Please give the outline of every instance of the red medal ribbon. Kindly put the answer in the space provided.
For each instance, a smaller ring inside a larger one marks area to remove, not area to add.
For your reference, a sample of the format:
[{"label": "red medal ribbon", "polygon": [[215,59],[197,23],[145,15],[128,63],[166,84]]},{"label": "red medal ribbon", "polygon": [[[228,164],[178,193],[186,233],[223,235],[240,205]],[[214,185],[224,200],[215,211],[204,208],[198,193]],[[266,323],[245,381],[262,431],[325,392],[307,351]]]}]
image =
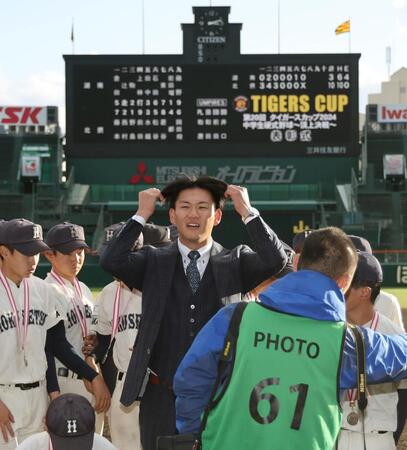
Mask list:
[{"label": "red medal ribbon", "polygon": [[75,277],[74,284],[74,289],[77,297],[79,301],[79,305],[75,300],[75,296],[71,296],[64,280],[64,279],[57,274],[51,269],[50,275],[57,281],[59,285],[63,287],[64,290],[68,297],[70,297],[78,320],[82,331],[82,335],[84,338],[89,335],[86,319],[86,313],[83,314],[80,307],[80,303],[82,300],[82,291],[79,282]]},{"label": "red medal ribbon", "polygon": [[376,331],[378,325],[379,319],[379,314],[376,310],[373,318],[369,327],[371,329],[374,331]]},{"label": "red medal ribbon", "polygon": [[20,319],[20,315],[18,311],[17,305],[7,279],[0,270],[0,280],[3,285],[8,297],[13,313],[16,325],[17,338],[23,352],[28,330],[29,315],[30,303],[30,295],[28,283],[27,279],[25,277],[22,282],[24,290],[24,308],[23,312],[22,325]]},{"label": "red medal ribbon", "polygon": [[114,304],[113,310],[112,327],[112,331],[111,335],[110,344],[111,344],[117,332],[119,322],[120,306],[121,299],[122,283],[118,281],[118,285],[116,289]]}]

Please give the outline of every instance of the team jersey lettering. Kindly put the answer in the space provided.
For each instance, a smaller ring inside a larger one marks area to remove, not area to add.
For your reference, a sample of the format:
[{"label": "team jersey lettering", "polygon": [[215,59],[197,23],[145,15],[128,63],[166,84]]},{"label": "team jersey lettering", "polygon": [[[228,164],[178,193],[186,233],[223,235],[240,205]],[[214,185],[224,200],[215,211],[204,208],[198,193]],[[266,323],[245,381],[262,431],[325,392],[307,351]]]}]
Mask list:
[{"label": "team jersey lettering", "polygon": [[[41,310],[34,309],[30,309],[29,314],[28,325],[36,325],[43,326],[45,323],[48,314]],[[16,328],[16,325],[12,311],[4,314],[0,315],[0,332],[4,332]],[[22,317],[24,321],[24,311],[21,311]]]},{"label": "team jersey lettering", "polygon": [[10,312],[6,314],[2,314],[0,317],[0,332],[3,332],[16,327],[16,325],[13,314],[14,313]]},{"label": "team jersey lettering", "polygon": [[[68,326],[67,327],[68,329],[74,326],[78,323],[78,319],[76,313],[74,309],[70,309],[67,313]],[[92,309],[88,306],[90,305],[84,305],[86,319],[92,319]],[[82,312],[80,309],[79,312],[82,316]]]},{"label": "team jersey lettering", "polygon": [[119,324],[117,330],[118,332],[122,332],[128,329],[138,329],[139,327],[140,322],[141,318],[141,314],[131,313],[126,315],[121,315],[119,318]]}]

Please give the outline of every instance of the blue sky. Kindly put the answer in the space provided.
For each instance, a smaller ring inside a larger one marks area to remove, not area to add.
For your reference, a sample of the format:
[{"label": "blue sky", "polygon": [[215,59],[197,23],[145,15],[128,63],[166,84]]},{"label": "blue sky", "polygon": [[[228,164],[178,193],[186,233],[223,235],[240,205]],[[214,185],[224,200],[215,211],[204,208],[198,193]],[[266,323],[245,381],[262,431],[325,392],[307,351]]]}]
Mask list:
[{"label": "blue sky", "polygon": [[[3,0],[1,15],[2,46],[0,52],[0,105],[56,105],[60,107],[60,121],[64,124],[64,63],[62,55],[72,53],[72,44],[70,39],[72,19],[74,19],[75,54],[142,54],[141,11],[142,0],[71,0],[64,2],[57,0],[17,0],[13,2]],[[359,110],[363,112],[367,99],[367,93],[380,92],[380,82],[387,79],[388,70],[385,58],[385,48],[390,45],[392,52],[391,73],[407,64],[407,0],[280,0],[280,53],[348,53],[348,34],[335,36],[334,29],[343,21],[351,18],[351,51],[362,54],[360,61],[360,99]],[[193,23],[192,6],[231,6],[230,22],[243,22],[241,53],[277,53],[277,0],[231,0],[227,1],[155,0],[144,0],[145,12],[145,53],[182,53],[182,35],[180,23]]]}]

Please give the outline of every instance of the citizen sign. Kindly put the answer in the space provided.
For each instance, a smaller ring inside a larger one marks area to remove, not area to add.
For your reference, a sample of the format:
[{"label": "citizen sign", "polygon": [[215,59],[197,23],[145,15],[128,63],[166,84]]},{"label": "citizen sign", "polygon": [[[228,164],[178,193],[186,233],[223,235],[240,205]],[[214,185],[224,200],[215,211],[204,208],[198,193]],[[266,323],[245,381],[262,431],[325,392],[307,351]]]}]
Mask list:
[{"label": "citizen sign", "polygon": [[0,106],[0,124],[7,125],[47,125],[47,107],[33,107],[11,106]]},{"label": "citizen sign", "polygon": [[198,36],[197,38],[197,42],[200,43],[206,44],[209,43],[213,44],[214,43],[226,43],[226,37],[224,36]]}]

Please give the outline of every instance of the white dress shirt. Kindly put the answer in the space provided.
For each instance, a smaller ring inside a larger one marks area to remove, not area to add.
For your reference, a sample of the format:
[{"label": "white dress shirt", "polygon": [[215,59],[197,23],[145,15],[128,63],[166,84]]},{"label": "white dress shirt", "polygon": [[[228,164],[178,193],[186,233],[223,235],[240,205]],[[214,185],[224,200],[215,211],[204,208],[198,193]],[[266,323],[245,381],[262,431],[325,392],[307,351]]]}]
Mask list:
[{"label": "white dress shirt", "polygon": [[[206,245],[197,250],[200,254],[200,258],[197,260],[197,264],[198,270],[200,274],[201,280],[206,268],[209,261],[210,253],[213,243],[212,237]],[[186,269],[191,261],[188,255],[191,250],[193,250],[188,248],[188,247],[181,243],[178,238],[178,247],[181,254],[184,270],[186,273]],[[132,219],[138,222],[144,226],[146,223],[145,219],[136,214],[132,216]],[[250,217],[251,220],[254,217]]]},{"label": "white dress shirt", "polygon": [[[198,258],[197,263],[197,267],[200,274],[201,280],[209,261],[211,249],[213,244],[213,240],[211,238],[206,245],[196,250],[200,253],[200,258]],[[178,247],[182,257],[182,260],[185,273],[188,266],[191,260],[188,255],[192,249],[191,249],[186,246],[178,239]]]}]

